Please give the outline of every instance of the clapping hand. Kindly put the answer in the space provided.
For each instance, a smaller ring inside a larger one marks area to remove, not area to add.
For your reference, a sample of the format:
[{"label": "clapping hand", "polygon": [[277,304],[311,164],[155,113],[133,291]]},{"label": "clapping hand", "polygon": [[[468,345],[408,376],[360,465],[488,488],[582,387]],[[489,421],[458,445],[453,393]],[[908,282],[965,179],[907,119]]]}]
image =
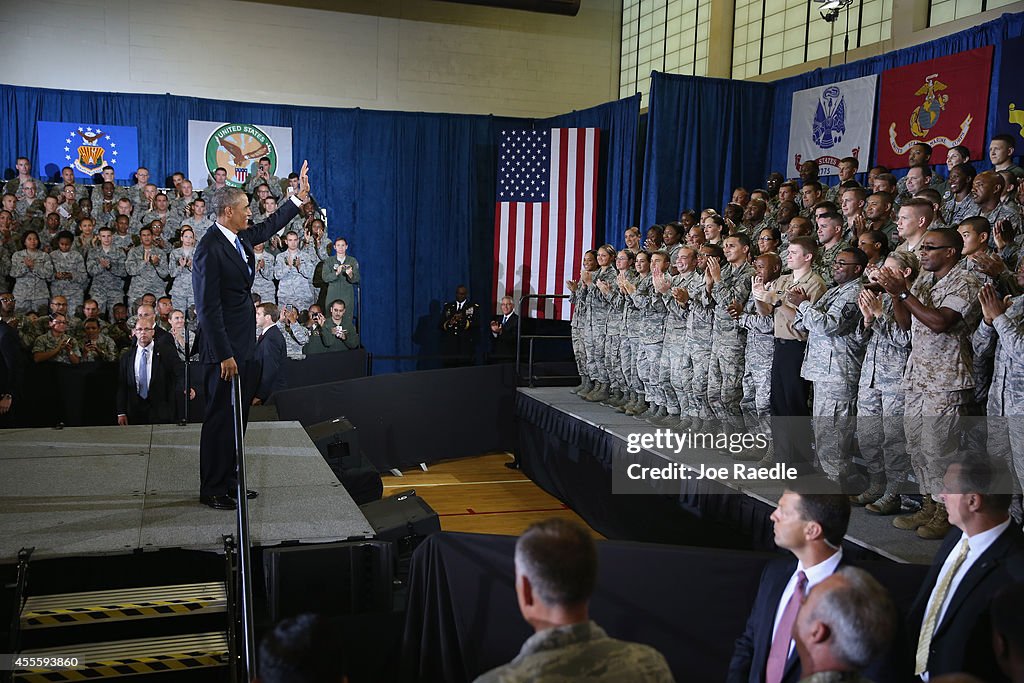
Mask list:
[{"label": "clapping hand", "polygon": [[873,319],[881,316],[883,309],[882,300],[876,293],[864,288],[858,296],[857,304],[863,316],[865,324],[869,324]]},{"label": "clapping hand", "polygon": [[787,293],[787,299],[790,304],[798,308],[801,303],[810,299],[806,292],[801,288],[798,287],[791,290]]},{"label": "clapping hand", "polygon": [[878,270],[877,279],[879,284],[893,297],[898,298],[900,294],[909,291],[906,280],[902,273],[896,271],[888,267],[883,267]]},{"label": "clapping hand", "polygon": [[1009,296],[1005,299],[1001,299],[991,283],[986,283],[979,292],[978,296],[985,322],[991,325],[994,320],[1005,313],[1009,306]]}]

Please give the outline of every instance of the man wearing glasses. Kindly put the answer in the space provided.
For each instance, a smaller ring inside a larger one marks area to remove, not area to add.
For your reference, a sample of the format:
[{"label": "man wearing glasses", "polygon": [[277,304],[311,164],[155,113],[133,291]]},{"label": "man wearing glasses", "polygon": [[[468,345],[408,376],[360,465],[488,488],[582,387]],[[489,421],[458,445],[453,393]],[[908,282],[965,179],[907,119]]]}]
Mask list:
[{"label": "man wearing glasses", "polygon": [[878,281],[892,297],[894,318],[901,329],[910,331],[912,347],[904,380],[906,395],[905,426],[908,453],[924,499],[920,512],[894,518],[894,527],[916,531],[920,538],[941,540],[950,529],[945,505],[938,499],[946,467],[956,455],[960,431],[958,420],[970,405],[975,384],[972,363],[971,337],[981,315],[978,294],[983,283],[969,271],[961,255],[964,239],[953,229],[931,229],[925,233],[916,249],[923,271],[911,288],[901,274],[883,266],[878,272]]}]

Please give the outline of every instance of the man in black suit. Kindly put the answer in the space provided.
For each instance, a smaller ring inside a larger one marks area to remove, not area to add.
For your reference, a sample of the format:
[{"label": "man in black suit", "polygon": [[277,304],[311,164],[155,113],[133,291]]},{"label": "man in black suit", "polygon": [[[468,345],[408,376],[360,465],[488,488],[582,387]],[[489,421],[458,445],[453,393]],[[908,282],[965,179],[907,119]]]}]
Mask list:
[{"label": "man in black suit", "polygon": [[154,424],[170,422],[174,420],[174,391],[175,385],[174,364],[177,359],[166,346],[156,343],[154,339],[155,328],[152,321],[138,320],[134,329],[136,344],[120,357],[117,393],[117,423],[122,426],[130,424]]},{"label": "man in black suit", "polygon": [[287,358],[285,338],[277,324],[279,317],[279,309],[272,301],[256,305],[256,321],[259,332],[256,348],[256,361],[259,373],[258,385],[253,387],[255,392],[250,401],[251,405],[263,405],[276,392],[285,388],[283,365]]},{"label": "man in black suit", "polygon": [[909,651],[915,655],[914,672],[925,680],[953,672],[970,673],[986,681],[1006,681],[998,668],[992,647],[989,606],[993,596],[1005,585],[1024,578],[1024,536],[1008,515],[1012,489],[1009,476],[1002,464],[987,458],[971,458],[950,464],[943,479],[942,498],[949,515],[949,522],[954,527],[946,537],[909,613],[910,634],[918,636]]},{"label": "man in black suit", "polygon": [[516,354],[516,345],[518,337],[519,316],[514,312],[514,299],[510,296],[504,296],[500,303],[501,315],[494,316],[490,323],[491,349],[491,361],[498,362],[514,361]]},{"label": "man in black suit", "polygon": [[[23,357],[17,330],[0,319],[0,428],[15,426],[15,409],[21,395],[23,372]],[[9,298],[13,302],[13,295],[4,292],[0,297]]]},{"label": "man in black suit", "polygon": [[[211,199],[217,219],[196,248],[193,259],[193,286],[199,323],[203,332],[200,344],[200,361],[204,366],[204,382],[207,399],[206,416],[202,428],[200,448],[200,502],[216,509],[233,509],[236,505],[233,497],[237,486],[232,405],[232,381],[237,375],[242,383],[242,397],[246,396],[254,379],[255,335],[255,312],[250,292],[254,277],[255,261],[252,245],[266,241],[299,213],[299,207],[309,198],[308,165],[304,162],[300,175],[300,190],[262,223],[249,228],[251,212],[246,194],[237,188],[226,187],[216,190]],[[248,420],[248,406],[244,400],[241,405],[243,424]],[[253,490],[246,495],[254,498],[257,494]]]},{"label": "man in black suit", "polygon": [[743,633],[736,642],[727,677],[728,683],[794,683],[800,679],[800,662],[792,640],[792,629],[801,602],[811,588],[833,574],[843,562],[841,543],[849,522],[850,504],[847,497],[838,493],[819,493],[830,488],[822,479],[809,478],[805,481],[794,481],[783,494],[771,518],[774,524],[774,539],[777,546],[788,550],[796,557],[773,560],[767,564],[762,574],[759,590]]}]

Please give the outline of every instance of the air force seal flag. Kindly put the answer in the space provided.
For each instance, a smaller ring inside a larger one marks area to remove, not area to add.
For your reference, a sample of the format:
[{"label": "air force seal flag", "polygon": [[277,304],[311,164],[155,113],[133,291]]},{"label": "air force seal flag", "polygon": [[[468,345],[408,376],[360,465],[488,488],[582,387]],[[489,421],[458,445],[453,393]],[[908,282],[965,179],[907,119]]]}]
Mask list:
[{"label": "air force seal flag", "polygon": [[817,160],[822,176],[837,175],[839,160],[850,155],[861,160],[861,168],[865,166],[871,138],[877,77],[873,75],[800,91],[793,93],[790,139],[788,175],[797,175],[801,163],[807,160]]},{"label": "air force seal flag", "polygon": [[134,127],[106,125],[98,123],[49,122],[39,121],[37,125],[38,137],[38,157],[42,176],[49,178],[59,178],[62,167],[71,167],[78,178],[92,180],[106,166],[114,167],[116,179],[129,180],[139,166],[138,149],[138,129]]}]

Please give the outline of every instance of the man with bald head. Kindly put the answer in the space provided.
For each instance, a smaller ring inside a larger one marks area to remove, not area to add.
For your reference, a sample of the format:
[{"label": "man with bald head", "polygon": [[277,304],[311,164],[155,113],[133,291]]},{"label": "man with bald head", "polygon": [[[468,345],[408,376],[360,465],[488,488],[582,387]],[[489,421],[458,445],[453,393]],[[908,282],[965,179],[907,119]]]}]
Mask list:
[{"label": "man with bald head", "polygon": [[981,216],[987,219],[994,229],[998,226],[1010,225],[1018,235],[1021,229],[1021,217],[1007,205],[1000,200],[1005,186],[1005,181],[999,173],[990,170],[977,174],[973,182],[971,195],[979,210]]}]

